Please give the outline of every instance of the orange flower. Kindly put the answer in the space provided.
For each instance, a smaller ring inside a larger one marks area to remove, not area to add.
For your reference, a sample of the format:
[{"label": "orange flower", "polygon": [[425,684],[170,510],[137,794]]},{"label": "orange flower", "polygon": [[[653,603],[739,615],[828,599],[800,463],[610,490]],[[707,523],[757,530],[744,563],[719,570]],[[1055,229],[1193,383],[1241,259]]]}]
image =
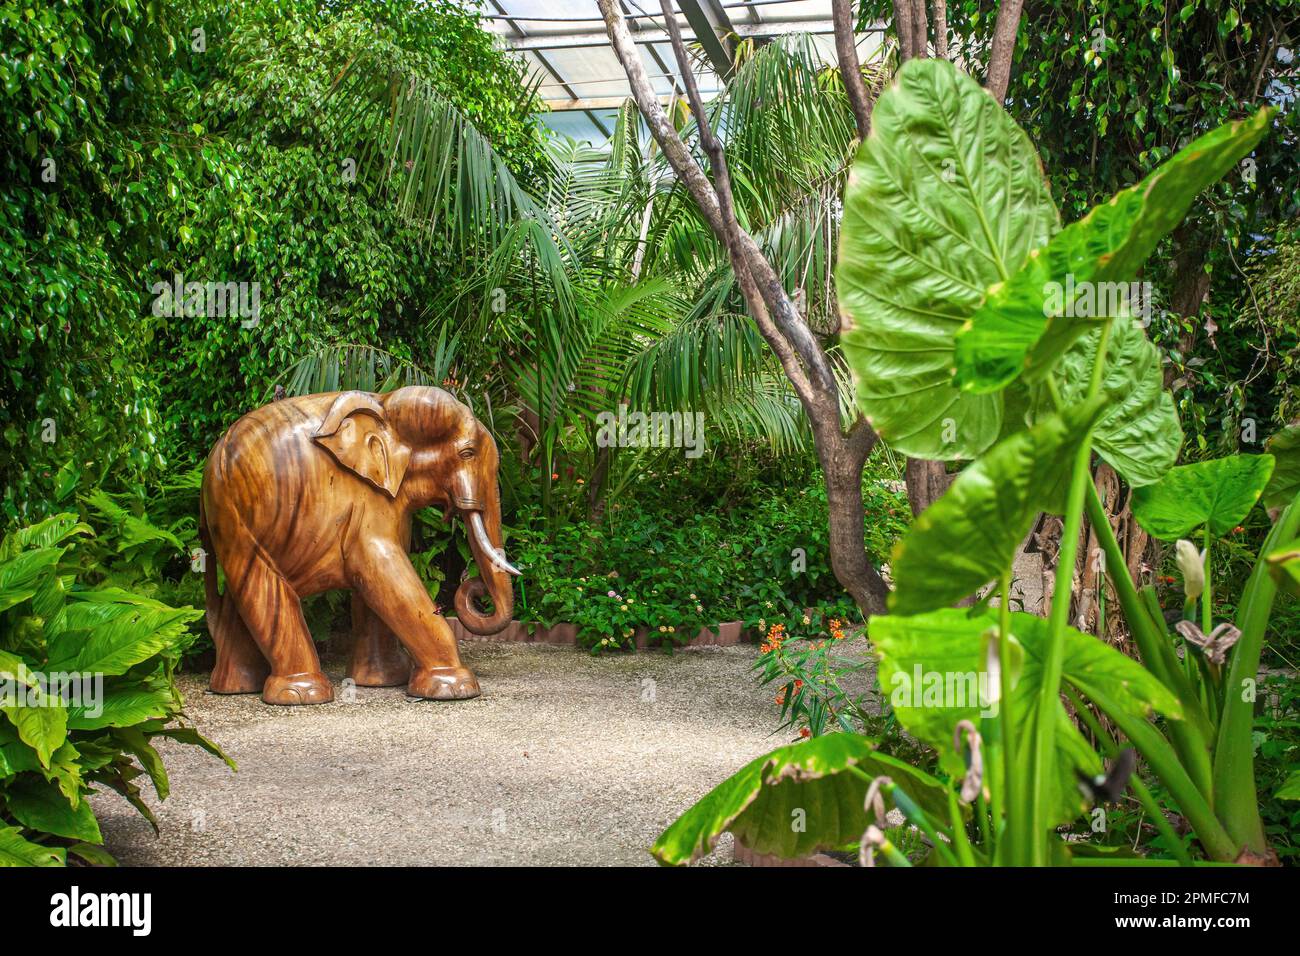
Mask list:
[{"label": "orange flower", "polygon": [[770,628],[765,640],[762,644],[760,649],[762,653],[767,653],[779,650],[785,640],[784,629],[784,625],[780,624],[773,624]]},{"label": "orange flower", "polygon": [[811,732],[809,728],[805,727],[800,729],[800,737],[806,739],[811,736]]},{"label": "orange flower", "polygon": [[776,695],[775,702],[779,705],[783,705],[785,701],[785,691],[783,690]]}]

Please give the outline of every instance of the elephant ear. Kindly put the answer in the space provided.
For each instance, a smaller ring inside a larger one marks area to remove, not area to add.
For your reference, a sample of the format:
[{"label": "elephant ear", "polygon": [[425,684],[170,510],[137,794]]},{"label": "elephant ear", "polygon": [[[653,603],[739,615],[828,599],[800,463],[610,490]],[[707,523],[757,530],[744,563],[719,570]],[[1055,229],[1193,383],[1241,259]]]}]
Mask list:
[{"label": "elephant ear", "polygon": [[357,391],[341,393],[334,402],[314,437],[315,441],[330,452],[339,463],[391,497],[395,497],[410,459],[411,449],[399,440],[382,406],[369,394]]}]

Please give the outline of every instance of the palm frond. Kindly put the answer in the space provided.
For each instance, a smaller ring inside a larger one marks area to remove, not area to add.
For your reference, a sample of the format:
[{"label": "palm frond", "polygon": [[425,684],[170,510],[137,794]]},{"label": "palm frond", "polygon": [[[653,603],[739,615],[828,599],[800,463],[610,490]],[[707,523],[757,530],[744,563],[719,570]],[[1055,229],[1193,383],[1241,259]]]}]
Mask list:
[{"label": "palm frond", "polygon": [[[432,385],[442,381],[412,361],[376,347],[351,343],[335,343],[323,346],[299,358],[269,388],[264,400],[271,400],[276,384],[283,384],[286,395],[294,396],[352,390],[384,392],[407,385]],[[445,342],[440,338],[440,349]]]},{"label": "palm frond", "polygon": [[[524,188],[486,137],[428,80],[408,68],[401,50],[379,42],[375,52],[348,64],[327,95],[345,101],[347,107],[327,113],[340,118],[324,130],[325,137],[345,152],[361,157],[357,169],[372,174],[392,198],[397,212],[468,259],[498,258],[503,246],[508,246],[517,266],[521,240],[528,248],[527,260],[549,283],[548,293],[562,310],[572,308],[569,261],[574,254],[547,208]],[[482,314],[489,307],[485,296],[480,296]]]}]

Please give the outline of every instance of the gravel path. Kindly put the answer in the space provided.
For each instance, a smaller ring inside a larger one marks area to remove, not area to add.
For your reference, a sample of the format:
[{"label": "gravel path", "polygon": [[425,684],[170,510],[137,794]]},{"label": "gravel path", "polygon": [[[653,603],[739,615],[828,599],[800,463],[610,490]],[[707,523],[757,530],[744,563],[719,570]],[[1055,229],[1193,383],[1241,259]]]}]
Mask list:
[{"label": "gravel path", "polygon": [[[461,704],[408,701],[402,689],[355,689],[355,701],[300,708],[268,707],[255,696],[207,695],[203,676],[181,677],[191,720],[239,763],[238,774],[197,748],[164,743],[161,747],[171,780],[170,799],[155,804],[161,836],[111,791],[94,797],[108,847],[124,865],[653,864],[647,848],[666,824],[745,762],[787,741],[771,734],[778,715],[767,688],[758,688],[750,669],[757,650],[750,646],[594,658],[571,648],[467,642],[461,652],[480,680],[485,696]],[[730,861],[730,837],[724,837],[710,862]],[[339,694],[342,668],[326,666]]]}]

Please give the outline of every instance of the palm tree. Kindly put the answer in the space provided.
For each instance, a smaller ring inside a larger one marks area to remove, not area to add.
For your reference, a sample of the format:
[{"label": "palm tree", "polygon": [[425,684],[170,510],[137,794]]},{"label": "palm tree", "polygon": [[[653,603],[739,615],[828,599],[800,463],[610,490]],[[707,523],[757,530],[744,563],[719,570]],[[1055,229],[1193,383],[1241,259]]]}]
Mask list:
[{"label": "palm tree", "polygon": [[[631,100],[620,110],[606,150],[567,140],[552,140],[538,186],[526,190],[479,132],[391,49],[382,49],[347,66],[330,94],[348,104],[331,136],[350,147],[355,139],[372,144],[363,168],[380,169],[399,214],[436,232],[470,265],[461,283],[428,309],[439,340],[433,363],[412,362],[365,345],[329,343],[298,362],[285,376],[289,393],[327,386],[377,388],[416,380],[465,386],[498,411],[515,410],[526,453],[541,467],[544,500],[557,454],[585,464],[595,512],[603,488],[620,485],[652,456],[598,448],[595,417],[625,402],[642,410],[701,412],[723,440],[759,440],[784,453],[806,448],[811,434],[797,396],[747,314],[728,256],[653,144]],[[831,273],[837,241],[842,190],[855,141],[853,116],[837,70],[823,67],[811,36],[792,35],[759,47],[743,44],[727,88],[708,105],[710,123],[726,140],[742,216],[820,336],[832,343],[838,324]],[[695,120],[679,101],[673,114],[686,141],[699,151]],[[830,352],[838,376],[848,380],[833,346]]]}]

